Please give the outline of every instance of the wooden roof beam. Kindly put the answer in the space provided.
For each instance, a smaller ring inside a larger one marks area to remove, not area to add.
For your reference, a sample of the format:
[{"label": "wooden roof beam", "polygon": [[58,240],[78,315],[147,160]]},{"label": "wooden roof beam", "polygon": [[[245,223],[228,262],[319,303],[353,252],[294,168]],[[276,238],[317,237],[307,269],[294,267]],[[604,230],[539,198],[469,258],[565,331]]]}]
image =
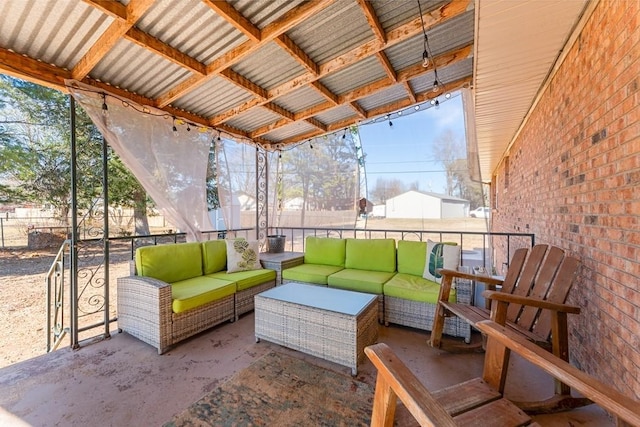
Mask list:
[{"label": "wooden roof beam", "polygon": [[303,120],[324,132],[327,132],[328,129],[327,126],[322,123],[318,120],[313,118],[308,118]]},{"label": "wooden roof beam", "polygon": [[339,104],[339,97],[329,90],[328,88],[318,81],[314,81],[309,84],[309,86],[315,89],[324,97],[335,106]]},{"label": "wooden roof beam", "polygon": [[295,115],[291,112],[273,103],[270,102],[265,104],[264,103],[263,107],[279,115],[280,115],[289,122],[295,121]]},{"label": "wooden roof beam", "polygon": [[113,47],[118,41],[134,25],[153,4],[156,0],[132,0],[126,7],[126,19],[117,18],[98,39],[72,69],[71,74],[74,79],[81,80],[89,74],[90,72],[98,63]]},{"label": "wooden roof beam", "polygon": [[66,89],[64,80],[71,78],[71,72],[67,70],[39,61],[33,59],[25,55],[22,55],[0,47],[0,72],[38,84],[66,92]]},{"label": "wooden roof beam", "polygon": [[[422,33],[422,28],[420,16],[390,31],[386,36],[387,42],[383,43],[376,39],[353,49],[345,54],[319,65],[319,74],[308,73],[297,77],[273,89],[269,90],[267,102],[290,93],[304,85],[314,82],[327,75],[351,65],[388,47],[399,43],[406,39]],[[453,1],[423,15],[425,22],[425,28],[431,28],[465,12],[472,0],[453,0]],[[235,115],[232,111],[243,112],[257,105],[252,100],[240,106],[216,116],[213,121],[219,123],[230,119]],[[398,74],[397,80],[402,81]]]},{"label": "wooden roof beam", "polygon": [[152,36],[134,27],[128,30],[124,36],[126,39],[146,49],[151,51],[180,66],[185,68],[194,73],[202,76],[206,74],[206,66],[200,62]]},{"label": "wooden roof beam", "polygon": [[[397,73],[398,78],[395,81],[389,78],[384,78],[353,90],[343,94],[338,97],[337,104],[330,102],[322,103],[299,112],[295,114],[295,121],[299,120],[309,118],[335,107],[337,105],[348,105],[355,110],[359,118],[367,118],[376,115],[371,112],[366,112],[360,108],[356,101],[363,98],[385,89],[399,82],[404,84],[410,79],[432,71],[432,67],[426,68],[422,67],[421,62],[412,66],[406,68]],[[471,53],[472,46],[470,44],[455,50],[441,54],[434,59],[434,61],[438,67],[446,65],[450,65],[467,58]],[[412,96],[407,100],[412,103],[419,102],[412,91]],[[271,124],[267,132],[278,129]],[[445,86],[449,92],[450,84],[446,84]],[[257,131],[251,134],[257,134]],[[284,123],[283,126],[289,123]]]},{"label": "wooden roof beam", "polygon": [[379,21],[374,9],[370,2],[365,0],[357,0],[358,4],[362,10],[368,23],[372,30],[377,40],[382,43],[386,43],[386,35],[384,29]]},{"label": "wooden roof beam", "polygon": [[119,2],[111,0],[82,0],[86,3],[116,19],[127,20],[127,7],[123,4]]},{"label": "wooden roof beam", "polygon": [[312,74],[317,75],[318,73],[318,65],[299,47],[285,34],[283,34],[273,40],[283,49]]},{"label": "wooden roof beam", "polygon": [[261,47],[287,31],[335,1],[336,0],[325,0],[327,1],[306,2],[288,12],[275,21],[267,25],[261,32],[261,38],[259,42],[254,42],[250,40],[233,49],[207,66],[207,74],[204,76],[193,76],[170,90],[166,93],[158,97],[157,104],[160,107],[167,105],[187,93],[195,89],[205,82],[209,79],[230,67]]},{"label": "wooden roof beam", "polygon": [[349,105],[356,113],[360,118],[364,119],[368,118],[368,114],[367,113],[356,101],[353,101],[348,103]]},{"label": "wooden roof beam", "polygon": [[256,97],[263,101],[267,99],[267,91],[249,80],[243,76],[235,72],[229,68],[224,70],[220,74],[221,77],[223,77],[232,83],[245,90],[249,92]]},{"label": "wooden roof beam", "polygon": [[412,89],[409,82],[407,81],[403,81],[402,83],[408,95],[409,99],[412,103],[416,103],[417,101],[415,94]]},{"label": "wooden roof beam", "polygon": [[397,82],[398,81],[396,72],[385,53],[382,51],[376,53],[376,56],[378,59],[389,78],[395,82]]},{"label": "wooden roof beam", "polygon": [[[390,31],[386,35],[386,43],[383,43],[376,39],[355,48],[345,54],[319,65],[321,77],[354,64],[367,57],[372,55],[377,52],[417,35],[422,33],[422,26],[420,16]],[[453,1],[423,15],[426,30],[443,23],[465,12],[471,1],[472,0],[453,0]]]},{"label": "wooden roof beam", "polygon": [[261,30],[255,26],[230,4],[225,1],[202,0],[204,3],[237,29],[247,36],[252,42],[259,42],[261,39]]}]

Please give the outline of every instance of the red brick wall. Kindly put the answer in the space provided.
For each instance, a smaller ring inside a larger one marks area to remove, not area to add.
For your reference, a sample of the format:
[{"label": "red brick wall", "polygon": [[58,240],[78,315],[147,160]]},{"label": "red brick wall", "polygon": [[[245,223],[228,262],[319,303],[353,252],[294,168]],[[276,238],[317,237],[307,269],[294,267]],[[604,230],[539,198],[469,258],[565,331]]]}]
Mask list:
[{"label": "red brick wall", "polygon": [[[570,317],[570,340],[572,361],[577,366],[635,398],[640,398],[640,30],[640,1],[601,1],[597,7],[515,143],[507,154],[509,159],[494,172],[498,205],[493,217],[493,231],[535,232],[537,242],[560,246],[581,259],[583,266],[568,301],[582,307],[582,314]],[[506,164],[508,164],[508,185],[505,189]]]}]

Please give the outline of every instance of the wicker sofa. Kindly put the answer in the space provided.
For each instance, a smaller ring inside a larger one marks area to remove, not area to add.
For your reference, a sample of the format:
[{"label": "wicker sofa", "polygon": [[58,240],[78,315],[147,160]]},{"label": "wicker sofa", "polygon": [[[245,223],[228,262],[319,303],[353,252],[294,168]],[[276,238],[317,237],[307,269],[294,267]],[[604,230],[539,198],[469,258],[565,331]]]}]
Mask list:
[{"label": "wicker sofa", "polygon": [[[387,324],[392,323],[430,331],[433,323],[440,287],[436,282],[423,278],[427,255],[428,242],[419,242],[399,240],[396,245],[395,239],[353,239],[321,238],[309,236],[305,242],[304,264],[282,271],[283,282],[301,282],[375,294],[379,295],[379,322]],[[454,317],[445,319],[445,334],[470,340],[471,330],[469,324]],[[452,290],[449,301],[471,303],[471,287],[470,283]]]},{"label": "wicker sofa", "polygon": [[130,276],[117,279],[117,291],[118,324],[120,329],[157,348],[159,354],[164,353],[171,345],[225,321],[233,321],[242,314],[253,310],[253,297],[258,293],[275,286],[276,271],[261,268],[245,271],[227,272],[227,243],[223,240],[213,240],[201,243],[183,243],[143,247],[136,249],[135,266]]}]

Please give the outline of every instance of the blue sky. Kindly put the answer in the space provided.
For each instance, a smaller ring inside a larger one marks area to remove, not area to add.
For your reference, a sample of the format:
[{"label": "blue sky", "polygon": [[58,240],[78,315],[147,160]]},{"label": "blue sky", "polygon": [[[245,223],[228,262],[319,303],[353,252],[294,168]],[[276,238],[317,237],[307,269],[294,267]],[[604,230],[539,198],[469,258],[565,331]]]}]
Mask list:
[{"label": "blue sky", "polygon": [[367,185],[370,192],[374,188],[378,177],[388,180],[398,179],[408,184],[418,181],[420,191],[432,191],[438,193],[445,193],[445,181],[442,164],[434,160],[433,145],[447,129],[451,130],[456,138],[464,141],[465,134],[462,98],[459,93],[455,93],[448,101],[441,97],[441,104],[437,109],[429,105],[429,109],[424,107],[417,112],[400,116],[394,114],[390,117],[394,126],[389,126],[389,120],[379,118],[375,123],[361,125],[359,129],[361,142],[366,158]]}]

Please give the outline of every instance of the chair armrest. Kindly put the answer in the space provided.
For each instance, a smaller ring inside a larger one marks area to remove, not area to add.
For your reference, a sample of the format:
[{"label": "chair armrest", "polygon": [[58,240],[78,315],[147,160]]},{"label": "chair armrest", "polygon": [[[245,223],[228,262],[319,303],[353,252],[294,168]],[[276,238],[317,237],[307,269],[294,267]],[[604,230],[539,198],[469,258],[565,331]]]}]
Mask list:
[{"label": "chair armrest", "polygon": [[385,343],[379,343],[364,348],[365,353],[377,370],[377,378],[373,406],[371,426],[385,426],[393,424],[396,405],[396,395],[421,426],[453,426],[457,425],[441,405],[408,368]]},{"label": "chair armrest", "polygon": [[493,285],[501,285],[503,282],[503,280],[493,276],[478,275],[474,274],[464,273],[456,270],[444,269],[438,269],[438,271],[443,277],[448,276],[455,278],[460,278],[488,284]]},{"label": "chair armrest", "polygon": [[163,353],[171,342],[172,314],[172,299],[171,284],[150,277],[134,276],[126,276],[117,279],[117,295],[118,325],[120,329],[124,330],[157,348],[160,355]]},{"label": "chair armrest", "polygon": [[592,400],[604,409],[614,414],[632,425],[640,425],[640,402],[634,400],[592,377],[559,358],[530,342],[515,332],[492,321],[487,320],[476,323],[476,327],[488,337],[488,341],[495,340],[548,373],[555,378],[568,385],[579,392],[585,397]]},{"label": "chair armrest", "polygon": [[530,297],[526,297],[494,291],[484,291],[482,294],[484,298],[497,301],[509,303],[514,303],[524,305],[566,313],[573,314],[580,314],[580,307],[565,304],[555,303]]}]

